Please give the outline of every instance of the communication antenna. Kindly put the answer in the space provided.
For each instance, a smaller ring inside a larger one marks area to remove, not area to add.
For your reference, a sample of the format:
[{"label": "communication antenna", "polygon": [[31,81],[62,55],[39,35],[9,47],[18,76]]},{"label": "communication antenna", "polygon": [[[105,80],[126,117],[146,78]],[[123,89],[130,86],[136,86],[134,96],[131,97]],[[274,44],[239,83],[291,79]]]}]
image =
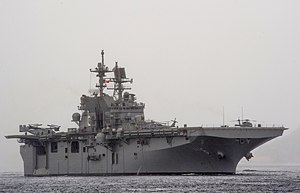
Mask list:
[{"label": "communication antenna", "polygon": [[242,117],[241,115],[242,119],[243,120],[244,120],[243,117],[243,107],[241,107],[241,111],[242,115],[241,113]]},{"label": "communication antenna", "polygon": [[102,63],[98,63],[97,67],[94,70],[90,69],[90,72],[93,72],[97,74],[96,76],[99,78],[99,83],[95,86],[99,88],[99,93],[101,98],[104,94],[103,93],[104,88],[108,87],[107,86],[106,83],[106,79],[104,78],[106,74],[106,73],[111,72],[113,72],[108,69],[109,68],[105,66],[104,61],[104,52],[102,49],[101,53]]},{"label": "communication antenna", "polygon": [[224,105],[223,108],[223,127],[225,124],[225,116]]},{"label": "communication antenna", "polygon": [[92,72],[90,72],[90,76],[89,85],[89,90],[91,90],[91,86],[92,78]]}]

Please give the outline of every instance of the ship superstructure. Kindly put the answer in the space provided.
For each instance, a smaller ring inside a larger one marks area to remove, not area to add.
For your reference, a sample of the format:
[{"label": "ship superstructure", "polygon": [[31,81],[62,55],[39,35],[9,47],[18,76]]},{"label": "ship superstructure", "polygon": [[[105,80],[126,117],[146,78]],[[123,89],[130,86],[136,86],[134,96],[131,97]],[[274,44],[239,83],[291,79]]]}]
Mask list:
[{"label": "ship superstructure", "polygon": [[[89,70],[98,76],[97,89],[92,91],[90,96],[81,95],[79,109],[82,113],[74,113],[71,120],[79,126],[75,128],[69,128],[67,132],[59,132],[60,127],[56,125],[43,126],[38,124],[30,125],[20,125],[19,130],[23,135],[10,135],[5,138],[17,138],[21,144],[20,151],[24,164],[24,176],[70,175],[114,175],[137,174],[174,174],[197,173],[219,173],[234,174],[238,163],[244,156],[248,160],[253,156],[251,150],[276,137],[281,136],[286,127],[263,127],[259,124],[254,126],[249,120],[243,120],[233,127],[226,126],[216,127],[176,127],[176,120],[168,124],[145,120],[144,112],[145,104],[137,102],[134,94],[127,92],[131,89],[127,85],[133,82],[132,79],[127,78],[125,68],[119,66],[117,62],[111,71],[104,63],[104,52],[101,51],[102,60],[95,69]],[[112,95],[107,94],[105,90],[112,90]]]}]

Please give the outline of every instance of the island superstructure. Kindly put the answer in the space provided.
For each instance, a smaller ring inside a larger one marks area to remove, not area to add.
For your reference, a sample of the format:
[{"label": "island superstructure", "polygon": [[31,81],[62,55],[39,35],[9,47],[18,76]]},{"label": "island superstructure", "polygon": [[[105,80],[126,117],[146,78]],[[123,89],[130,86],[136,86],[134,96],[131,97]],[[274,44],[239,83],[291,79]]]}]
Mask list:
[{"label": "island superstructure", "polygon": [[[251,151],[257,147],[283,134],[285,127],[264,127],[260,124],[254,125],[248,119],[239,121],[235,126],[223,125],[219,127],[190,127],[186,125],[178,127],[175,119],[171,124],[163,123],[145,119],[144,112],[145,104],[137,102],[135,94],[130,93],[128,85],[134,81],[126,76],[125,69],[116,63],[113,69],[109,69],[104,63],[104,52],[101,51],[102,61],[98,63],[97,68],[90,70],[98,77],[97,89],[93,90],[89,96],[83,94],[80,99],[79,113],[72,114],[72,121],[78,126],[74,128],[68,128],[67,132],[59,132],[60,126],[54,125],[43,126],[39,124],[20,125],[18,130],[24,134],[6,136],[6,138],[17,138],[21,144],[20,151],[24,164],[24,176],[74,175],[126,175],[149,174],[160,174],[215,173],[234,174],[238,163],[244,156],[248,161],[253,156]],[[112,90],[111,95],[107,94],[106,90]]]}]

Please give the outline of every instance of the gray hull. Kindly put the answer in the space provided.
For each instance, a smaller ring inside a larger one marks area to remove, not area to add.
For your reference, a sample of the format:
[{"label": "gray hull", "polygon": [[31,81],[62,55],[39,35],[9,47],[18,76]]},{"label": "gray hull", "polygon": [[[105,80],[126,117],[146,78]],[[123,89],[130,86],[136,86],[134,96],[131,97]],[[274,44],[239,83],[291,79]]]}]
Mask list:
[{"label": "gray hull", "polygon": [[231,174],[235,173],[236,167],[238,163],[246,154],[259,145],[271,139],[266,138],[262,139],[248,139],[249,143],[245,140],[241,143],[239,139],[230,139],[214,137],[197,137],[194,141],[189,144],[163,150],[146,152],[144,155],[143,173],[168,173],[172,174],[193,173],[224,173]]},{"label": "gray hull", "polygon": [[21,146],[21,153],[24,163],[24,175],[29,176],[60,175],[107,175],[168,174],[203,173],[217,173],[234,174],[238,163],[243,157],[253,149],[271,139],[272,138],[258,138],[248,139],[211,137],[207,136],[199,136],[197,137],[175,137],[171,139],[163,138],[157,138],[147,139],[146,142],[142,139],[132,139],[127,142],[118,142],[113,148],[109,148],[102,144],[99,144],[93,147],[89,147],[83,142],[79,143],[79,151],[75,153],[70,152],[70,143],[66,142],[59,142],[57,152],[51,152],[51,144],[48,144],[45,154],[40,155],[39,148],[29,145]]}]

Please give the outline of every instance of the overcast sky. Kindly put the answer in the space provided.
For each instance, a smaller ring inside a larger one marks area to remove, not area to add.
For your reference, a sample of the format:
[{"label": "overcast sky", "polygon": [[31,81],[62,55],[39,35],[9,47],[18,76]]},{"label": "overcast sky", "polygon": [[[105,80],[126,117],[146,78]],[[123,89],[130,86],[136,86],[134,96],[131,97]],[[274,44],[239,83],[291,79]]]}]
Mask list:
[{"label": "overcast sky", "polygon": [[[190,126],[205,125],[222,125],[222,108],[225,108],[225,120],[227,124],[233,124],[232,120],[241,117],[242,107],[246,118],[254,119],[263,124],[274,125],[283,125],[290,128],[284,135],[254,150],[254,157],[250,162],[242,161],[245,165],[262,164],[300,164],[299,146],[300,126],[300,1],[253,0],[249,1],[228,0],[188,1],[165,0],[161,1],[64,1],[60,0],[44,1],[28,1],[0,0],[0,120],[0,171],[23,171],[23,164],[19,151],[19,145],[16,140],[5,140],[4,135],[18,133],[18,125],[33,123],[56,124],[61,125],[63,130],[76,126],[70,121],[72,113],[77,112],[80,96],[87,93],[90,86],[90,74],[89,69],[95,67],[100,60],[100,51],[105,49],[105,63],[112,68],[115,61],[126,68],[128,77],[134,78],[134,82],[132,92],[136,93],[139,101],[146,103],[145,117],[160,121],[167,121],[176,117],[180,125],[186,124]],[[92,78],[92,87],[96,82]]]}]

